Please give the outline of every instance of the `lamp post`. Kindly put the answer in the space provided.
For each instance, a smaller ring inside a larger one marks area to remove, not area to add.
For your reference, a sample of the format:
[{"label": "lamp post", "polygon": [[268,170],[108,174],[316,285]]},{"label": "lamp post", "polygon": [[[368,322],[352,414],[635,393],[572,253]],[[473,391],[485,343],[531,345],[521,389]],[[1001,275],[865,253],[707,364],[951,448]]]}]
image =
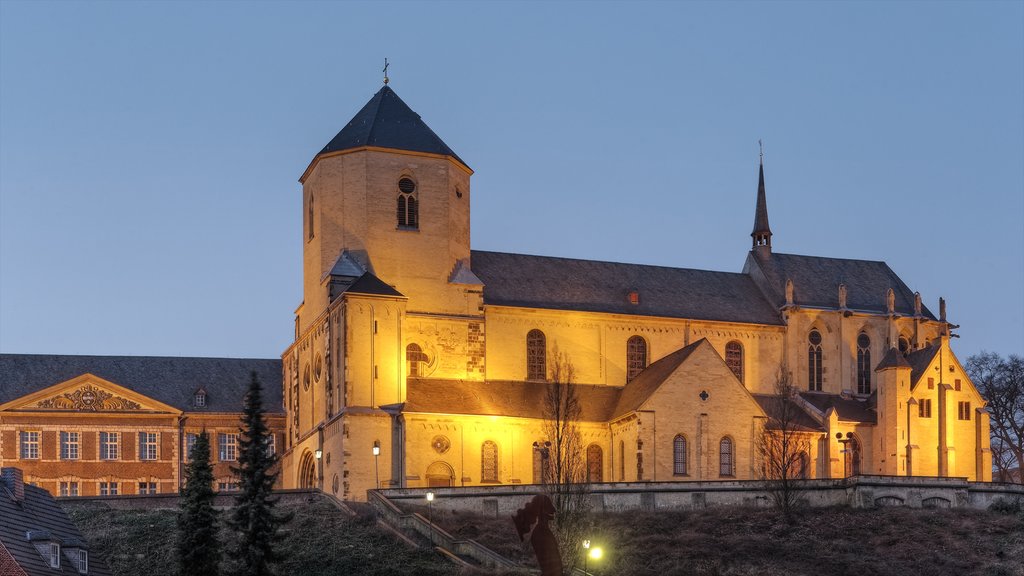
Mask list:
[{"label": "lamp post", "polygon": [[374,457],[375,467],[375,476],[376,488],[379,489],[380,487],[379,478],[379,474],[378,459],[380,452],[380,448],[379,441],[374,441],[372,452]]},{"label": "lamp post", "polygon": [[584,572],[588,574],[588,558],[591,541],[588,539],[584,539],[582,543],[583,548],[584,566]]},{"label": "lamp post", "polygon": [[322,483],[323,470],[322,459],[323,453],[322,449],[319,448],[315,450],[314,454],[317,466],[317,487],[321,489],[323,488]]},{"label": "lamp post", "polygon": [[433,492],[426,492],[426,498],[428,505],[428,520],[430,540],[432,547],[434,543],[433,537],[432,510],[432,503],[435,496]]},{"label": "lamp post", "polygon": [[837,432],[836,437],[839,442],[843,447],[840,452],[843,456],[844,470],[844,479],[848,477],[847,466],[847,455],[849,451],[847,446],[852,439],[852,433],[848,431],[845,439],[841,433]]},{"label": "lamp post", "polygon": [[907,403],[907,422],[906,433],[907,437],[906,454],[906,465],[907,477],[912,476],[912,453],[911,430],[911,407],[919,404],[917,400],[911,397]]}]

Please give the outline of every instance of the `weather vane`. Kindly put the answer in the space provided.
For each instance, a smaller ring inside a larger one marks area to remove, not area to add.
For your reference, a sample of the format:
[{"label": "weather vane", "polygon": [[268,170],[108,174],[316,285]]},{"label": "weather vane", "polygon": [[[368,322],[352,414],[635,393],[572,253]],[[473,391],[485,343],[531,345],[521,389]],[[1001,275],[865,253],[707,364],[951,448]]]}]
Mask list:
[{"label": "weather vane", "polygon": [[388,72],[389,63],[387,58],[385,58],[385,64],[383,69],[384,77],[384,84],[386,85],[389,83]]},{"label": "weather vane", "polygon": [[[763,163],[763,154],[764,156],[763,149],[763,144],[761,139],[758,140],[758,141],[760,152],[760,159]],[[387,82],[386,78],[385,80],[385,84]]]}]

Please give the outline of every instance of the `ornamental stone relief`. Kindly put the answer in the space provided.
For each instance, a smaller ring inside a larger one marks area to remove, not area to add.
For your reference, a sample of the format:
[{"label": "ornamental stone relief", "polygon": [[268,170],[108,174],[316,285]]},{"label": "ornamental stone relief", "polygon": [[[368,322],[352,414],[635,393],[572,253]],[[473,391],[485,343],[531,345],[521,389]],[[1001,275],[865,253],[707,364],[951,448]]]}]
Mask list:
[{"label": "ornamental stone relief", "polygon": [[116,396],[102,389],[87,384],[73,392],[65,393],[55,397],[39,401],[36,407],[47,409],[58,409],[88,411],[94,412],[104,410],[140,410],[141,406],[137,403],[121,397]]}]

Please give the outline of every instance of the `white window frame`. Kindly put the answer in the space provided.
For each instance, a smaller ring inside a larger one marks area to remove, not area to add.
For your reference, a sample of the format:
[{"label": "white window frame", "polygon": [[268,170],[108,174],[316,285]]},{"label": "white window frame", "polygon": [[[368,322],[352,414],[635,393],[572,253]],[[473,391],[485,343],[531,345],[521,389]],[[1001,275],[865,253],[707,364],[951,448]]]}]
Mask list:
[{"label": "white window frame", "polygon": [[79,482],[77,481],[61,481],[59,484],[59,493],[61,497],[76,497],[80,495]]},{"label": "white window frame", "polygon": [[49,567],[56,569],[60,569],[61,565],[60,558],[60,544],[52,541],[49,545]]},{"label": "white window frame", "polygon": [[119,495],[119,483],[116,481],[100,481],[99,484],[99,496],[114,496]]},{"label": "white window frame", "polygon": [[239,433],[218,433],[218,453],[219,461],[224,462],[236,462],[238,455],[238,447]]},{"label": "white window frame", "polygon": [[79,432],[62,431],[59,433],[60,445],[60,460],[76,460],[80,459],[81,435]]},{"label": "white window frame", "polygon": [[88,574],[88,551],[80,548],[78,556],[77,564],[76,568],[80,574]]},{"label": "white window frame", "polygon": [[41,432],[37,430],[21,430],[19,436],[19,458],[23,460],[39,460],[41,449]]},{"label": "white window frame", "polygon": [[139,439],[139,460],[146,461],[159,460],[159,443],[160,437],[158,432],[140,432],[138,437]]},{"label": "white window frame", "polygon": [[158,483],[153,481],[142,481],[138,483],[138,494],[143,495],[150,495],[158,493]]},{"label": "white window frame", "polygon": [[99,434],[99,456],[100,460],[120,460],[120,442],[121,434],[118,432],[101,431]]}]

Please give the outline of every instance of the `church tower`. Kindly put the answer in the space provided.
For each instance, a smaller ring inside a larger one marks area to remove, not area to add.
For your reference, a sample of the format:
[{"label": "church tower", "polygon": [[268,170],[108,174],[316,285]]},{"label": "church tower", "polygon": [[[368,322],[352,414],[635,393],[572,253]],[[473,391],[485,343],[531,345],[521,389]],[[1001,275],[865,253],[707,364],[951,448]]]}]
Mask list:
[{"label": "church tower", "polygon": [[314,158],[300,179],[303,186],[304,301],[297,313],[297,333],[302,333],[324,312],[331,298],[331,277],[352,274],[354,269],[366,270],[410,299],[410,310],[433,313],[466,314],[468,305],[464,286],[451,282],[469,273],[470,248],[470,169],[386,83],[325,147]]},{"label": "church tower", "polygon": [[769,225],[766,198],[763,163],[763,154],[762,152],[759,169],[759,181],[755,214],[753,230],[751,234],[753,241],[752,249],[758,257],[764,258],[771,254],[771,238],[772,234]]}]

